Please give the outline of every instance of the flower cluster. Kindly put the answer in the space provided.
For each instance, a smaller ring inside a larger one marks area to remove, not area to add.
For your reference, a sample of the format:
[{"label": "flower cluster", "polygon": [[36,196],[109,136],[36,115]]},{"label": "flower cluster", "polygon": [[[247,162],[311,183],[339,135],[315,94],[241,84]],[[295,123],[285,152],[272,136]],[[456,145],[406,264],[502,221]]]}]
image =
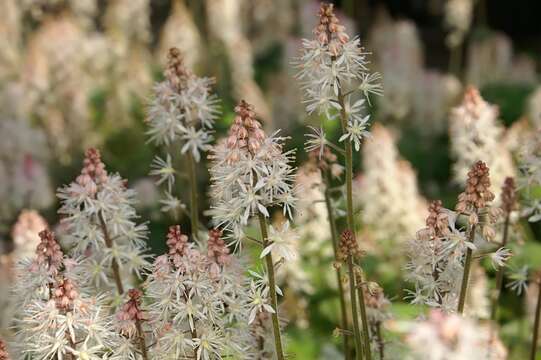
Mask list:
[{"label": "flower cluster", "polygon": [[135,202],[135,192],[127,187],[127,183],[117,174],[109,174],[105,168],[98,150],[91,148],[85,152],[84,166],[80,174],[75,181],[59,190],[58,195],[62,205],[58,212],[63,216],[61,224],[66,233],[64,240],[74,255],[84,257],[82,266],[86,268],[84,275],[87,281],[98,287],[102,285],[110,286],[117,282],[117,290],[120,290],[117,277],[119,271],[140,276],[147,263],[145,254],[147,230],[146,224],[136,224],[137,215],[133,206]]},{"label": "flower cluster", "polygon": [[212,159],[211,174],[211,197],[213,201],[211,212],[216,226],[221,227],[234,234],[233,241],[238,242],[242,240],[242,227],[246,225],[250,217],[259,214],[269,218],[268,208],[276,206],[283,208],[283,213],[291,218],[295,199],[293,184],[294,180],[294,169],[292,165],[294,158],[293,151],[282,151],[284,139],[276,133],[267,137],[255,116],[254,107],[242,100],[235,109],[236,115],[226,140],[221,142],[214,147],[209,158]]},{"label": "flower cluster", "polygon": [[426,222],[427,226],[416,233],[415,239],[409,242],[407,249],[409,261],[406,267],[408,279],[415,284],[415,290],[411,295],[412,303],[425,304],[434,307],[440,307],[447,312],[455,312],[460,283],[460,277],[463,271],[462,258],[464,254],[466,245],[465,234],[455,227],[456,214],[442,207],[441,201],[433,201],[429,207],[429,215]]},{"label": "flower cluster", "polygon": [[110,317],[104,309],[103,297],[87,295],[87,290],[78,287],[75,268],[79,265],[77,261],[64,257],[59,245],[51,231],[45,230],[40,233],[41,241],[36,250],[36,257],[32,260],[28,259],[21,262],[17,271],[18,277],[15,293],[21,305],[16,316],[16,348],[22,356],[29,355],[34,359],[71,358],[99,359],[109,355],[114,359],[118,359],[113,353],[118,336],[112,330]]},{"label": "flower cluster", "polygon": [[[443,208],[441,201],[433,201],[429,207],[429,214],[426,221],[426,227],[417,232],[415,239],[408,243],[408,253],[409,261],[406,266],[409,280],[415,284],[415,289],[410,296],[413,303],[418,303],[440,308],[446,312],[455,312],[460,290],[467,250],[475,250],[479,244],[492,239],[495,235],[491,225],[495,222],[499,214],[499,209],[490,207],[490,203],[494,196],[490,191],[489,171],[485,164],[479,161],[472,166],[466,188],[459,196],[456,212]],[[458,226],[457,219],[460,214],[468,215],[468,233]]]},{"label": "flower cluster", "polygon": [[486,102],[480,95],[478,89],[469,86],[465,93],[462,103],[451,110],[449,129],[451,141],[451,152],[456,159],[453,169],[455,174],[454,176],[457,183],[463,183],[466,179],[471,164],[480,159],[486,162],[491,171],[493,181],[491,190],[496,193],[500,190],[505,178],[514,175],[514,169],[511,155],[507,148],[501,145],[503,141],[503,129],[497,122],[498,111],[496,107]]},{"label": "flower cluster", "polygon": [[200,78],[191,73],[185,66],[180,51],[176,47],[169,50],[168,64],[164,73],[165,80],[155,85],[154,90],[155,96],[150,105],[148,113],[148,124],[150,128],[148,132],[150,140],[159,145],[164,144],[178,143],[182,144],[181,150],[182,154],[190,153],[196,161],[200,161],[202,151],[208,150],[214,121],[219,114],[218,101],[217,97],[211,93],[211,86],[214,80],[207,78]]},{"label": "flower cluster", "polygon": [[350,39],[334,14],[332,4],[322,3],[319,12],[319,23],[314,30],[315,40],[303,40],[301,57],[295,62],[299,70],[297,77],[301,82],[305,97],[306,111],[310,114],[317,110],[320,113],[325,113],[328,118],[334,118],[337,112],[341,112],[345,117],[342,124],[344,132],[339,141],[351,141],[358,152],[361,140],[368,135],[367,131],[369,116],[363,114],[366,100],[369,94],[382,95],[382,87],[378,82],[382,76],[376,73],[370,73],[367,68],[368,60],[358,38]]},{"label": "flower cluster", "polygon": [[220,358],[230,356],[246,358],[251,349],[246,345],[253,340],[247,323],[250,310],[249,297],[246,279],[243,274],[244,270],[238,258],[228,255],[228,251],[217,230],[210,230],[206,249],[198,244],[188,242],[186,235],[182,234],[179,226],[171,226],[167,238],[168,253],[155,259],[145,285],[148,302],[148,323],[156,337],[156,343],[151,350],[154,359],[167,359],[183,357],[193,357],[197,359]]}]

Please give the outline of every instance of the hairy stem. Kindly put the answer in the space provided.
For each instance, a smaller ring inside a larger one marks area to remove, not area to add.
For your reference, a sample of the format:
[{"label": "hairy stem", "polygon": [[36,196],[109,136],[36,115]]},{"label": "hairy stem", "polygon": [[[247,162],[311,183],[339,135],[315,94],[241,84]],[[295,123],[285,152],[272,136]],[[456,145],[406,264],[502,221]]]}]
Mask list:
[{"label": "hairy stem", "polygon": [[192,237],[195,239],[197,237],[198,223],[198,196],[197,192],[196,171],[196,167],[195,160],[190,152],[187,156],[188,160],[188,171],[190,186],[190,216]]},{"label": "hairy stem", "polygon": [[[505,266],[499,266],[497,270],[496,277],[496,283],[492,300],[491,317],[491,321],[496,321],[497,316],[497,312],[500,294],[501,294],[501,290],[503,283],[504,274]],[[504,247],[507,245],[508,235],[508,231],[510,220],[510,215],[508,212],[506,215],[504,226],[502,242],[501,246]]]},{"label": "hairy stem", "polygon": [[[268,274],[271,305],[276,313],[272,314],[272,321],[276,354],[278,360],[284,360],[284,356],[278,314],[278,303],[276,291],[276,286],[274,270],[274,264],[271,252],[269,252],[265,257],[266,265]],[[258,217],[263,244],[264,248],[269,245],[267,223],[266,219],[263,214],[259,213]]]},{"label": "hairy stem", "polygon": [[[112,267],[114,280],[119,294],[120,295],[124,294],[124,288],[122,282],[119,266],[117,261],[113,255],[111,265]],[[147,349],[141,323],[140,320],[136,320],[136,326],[138,334],[140,350],[144,360],[148,360]],[[106,245],[111,250],[113,246],[113,240],[110,235],[108,230],[103,216],[101,212],[98,215],[98,216],[102,232],[103,233]]]},{"label": "hairy stem", "polygon": [[[343,338],[345,358],[348,360],[350,359],[349,347],[348,328],[347,311],[346,307],[344,287],[342,281],[341,268],[336,268],[337,283],[339,296],[341,315],[341,327],[344,332]],[[331,197],[328,189],[330,184],[328,173],[325,176],[325,201],[328,215],[335,261],[338,262],[338,235],[331,201]]]},{"label": "hairy stem", "polygon": [[539,334],[539,329],[541,310],[541,282],[537,280],[538,288],[538,294],[536,308],[535,313],[535,317],[533,331],[533,335],[530,356],[530,360],[535,360],[536,356],[537,346]]},{"label": "hairy stem", "polygon": [[352,256],[349,254],[347,262],[348,262],[349,280],[350,296],[352,312],[354,334],[356,354],[356,359],[361,360],[363,351],[362,350],[363,345],[362,345],[358,313],[357,308],[356,282],[354,271],[353,262]]},{"label": "hairy stem", "polygon": [[368,322],[364,320],[367,319],[366,307],[365,304],[363,286],[363,279],[359,279],[361,283],[357,283],[357,291],[359,299],[359,306],[361,314],[362,322],[362,337],[365,357],[367,360],[371,360],[370,335],[369,330],[369,326]]},{"label": "hairy stem", "polygon": [[144,360],[149,360],[145,338],[144,334],[140,320],[137,319],[136,322],[137,335],[139,343],[139,347],[141,352],[141,354]]},{"label": "hairy stem", "polygon": [[[472,249],[468,247],[466,253],[463,276],[462,280],[458,306],[457,312],[462,315],[465,303],[470,272],[472,261],[472,253],[473,253]],[[475,232],[476,225],[472,225],[471,228],[468,241],[473,243]]]},{"label": "hairy stem", "polygon": [[[350,141],[345,141],[346,175],[346,193],[347,215],[347,224],[349,229],[353,232],[355,232],[355,227],[353,209],[353,196],[352,191],[353,169],[353,164],[352,145]],[[338,90],[338,100],[341,107],[341,117],[340,115],[342,132],[345,135],[347,126],[347,115],[345,109],[345,98],[342,92],[341,87]],[[365,315],[361,314],[363,323],[368,323]],[[365,306],[364,297],[358,300],[364,303],[360,306]],[[364,349],[365,354],[370,354],[370,349]],[[360,338],[360,334],[355,334],[355,336]],[[352,309],[356,310],[352,302]],[[359,352],[360,348],[356,350]]]}]

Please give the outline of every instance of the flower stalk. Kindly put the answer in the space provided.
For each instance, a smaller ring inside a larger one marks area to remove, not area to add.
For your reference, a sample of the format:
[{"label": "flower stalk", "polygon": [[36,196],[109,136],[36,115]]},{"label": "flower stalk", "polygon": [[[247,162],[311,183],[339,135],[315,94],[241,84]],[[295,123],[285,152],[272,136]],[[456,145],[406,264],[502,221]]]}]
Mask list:
[{"label": "flower stalk", "polygon": [[[265,255],[265,259],[268,275],[271,306],[272,306],[275,312],[271,314],[272,320],[274,338],[276,354],[278,360],[284,360],[284,356],[278,314],[278,304],[276,290],[276,284],[274,270],[274,264],[271,252],[270,252]],[[262,240],[265,248],[269,245],[268,234],[268,228],[266,219],[263,214],[259,213],[258,216]]]},{"label": "flower stalk", "polygon": [[[338,254],[338,236],[331,199],[329,188],[330,183],[328,174],[325,174],[325,200],[329,221],[334,255],[337,262],[339,261]],[[341,328],[348,334],[348,324],[345,297],[345,292],[342,280],[341,267],[335,267],[337,278],[337,283],[339,296],[341,315]],[[346,359],[350,359],[349,348],[349,339],[347,334],[343,338],[345,357]]]},{"label": "flower stalk", "polygon": [[[466,251],[464,267],[463,275],[461,283],[461,287],[457,311],[459,314],[463,314],[467,291],[472,261],[472,257],[473,251],[469,246]],[[475,232],[476,225],[472,225],[470,229],[469,237],[468,241],[473,243]]]},{"label": "flower stalk", "polygon": [[[348,228],[354,230],[355,228],[353,211],[353,192],[352,188],[353,174],[353,165],[352,144],[349,140],[345,142],[346,178],[346,196],[347,218],[347,222]],[[341,107],[340,114],[341,125],[343,134],[346,134],[347,121],[347,115],[345,109],[345,103],[341,88],[338,88],[338,100]],[[357,311],[356,305],[355,293],[354,288],[351,294],[352,298],[352,309],[354,312],[354,325],[357,320],[357,326],[354,326],[354,330],[357,344],[357,336],[360,342],[360,335],[358,325],[358,320],[355,315]],[[368,355],[368,360],[370,353],[369,344],[368,340],[364,340],[364,353]],[[367,324],[366,312],[361,312],[361,319],[363,324]],[[363,295],[359,299],[361,309],[365,307]],[[350,278],[350,287],[352,286],[351,282],[355,280]],[[360,346],[357,350],[359,354],[361,350]],[[350,269],[350,277],[353,276]]]},{"label": "flower stalk", "polygon": [[[501,247],[503,249],[507,245],[510,222],[510,216],[516,205],[516,200],[515,183],[513,177],[509,177],[505,179],[502,189],[502,209],[505,214],[505,218],[502,238]],[[496,321],[497,317],[497,309],[503,283],[505,265],[499,265],[497,269],[496,278],[496,283],[492,299],[491,318],[492,321]]]},{"label": "flower stalk", "polygon": [[[364,287],[364,282],[362,276],[362,272],[358,267],[358,281],[356,281],[358,297],[359,297],[359,306],[362,319],[368,319],[366,309],[366,305],[363,287]],[[363,336],[362,337],[365,357],[367,360],[371,360],[370,336],[369,327],[368,321],[363,320],[362,325],[362,332]]]}]

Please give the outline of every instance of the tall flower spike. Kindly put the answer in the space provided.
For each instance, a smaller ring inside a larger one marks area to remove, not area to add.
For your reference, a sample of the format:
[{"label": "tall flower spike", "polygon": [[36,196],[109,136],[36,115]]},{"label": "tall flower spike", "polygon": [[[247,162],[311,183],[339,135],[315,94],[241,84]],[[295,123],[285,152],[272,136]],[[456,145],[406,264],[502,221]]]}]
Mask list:
[{"label": "tall flower spike", "polygon": [[234,245],[239,245],[239,241],[243,238],[242,227],[247,224],[250,217],[260,213],[267,217],[271,216],[266,208],[277,206],[282,208],[285,215],[290,216],[295,203],[293,184],[294,180],[293,151],[282,152],[283,144],[286,138],[277,136],[277,132],[270,136],[266,135],[256,117],[253,106],[241,100],[235,110],[237,114],[226,139],[217,144],[209,157],[212,161],[212,165],[210,169],[211,177],[211,186],[212,208],[210,212],[213,216],[214,226],[223,228],[228,236],[233,235]]},{"label": "tall flower spike", "polygon": [[50,275],[56,275],[59,271],[63,263],[63,253],[60,246],[56,240],[54,235],[51,231],[47,230],[42,230],[39,234],[41,241],[37,247],[36,252],[37,256],[34,262],[39,266],[44,266],[47,270]]},{"label": "tall flower spike", "polygon": [[127,186],[127,182],[118,175],[108,173],[97,149],[90,149],[86,151],[81,174],[70,184],[59,189],[58,196],[62,205],[58,212],[62,217],[63,230],[65,230],[64,240],[70,250],[70,254],[74,257],[82,256],[82,265],[87,270],[83,272],[86,277],[83,281],[78,281],[79,284],[92,284],[98,288],[115,284],[119,294],[123,293],[122,271],[128,274],[134,274],[140,277],[143,269],[148,265],[146,258],[146,244],[147,228],[145,224],[137,224],[137,214],[134,208],[136,193]]}]

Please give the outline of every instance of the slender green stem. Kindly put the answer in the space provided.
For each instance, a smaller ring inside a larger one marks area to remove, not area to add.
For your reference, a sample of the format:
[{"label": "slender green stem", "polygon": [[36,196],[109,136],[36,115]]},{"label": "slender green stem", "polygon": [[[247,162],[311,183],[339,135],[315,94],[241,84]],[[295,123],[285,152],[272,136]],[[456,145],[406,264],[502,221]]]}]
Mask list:
[{"label": "slender green stem", "polygon": [[541,282],[538,281],[538,294],[536,307],[534,325],[532,342],[530,356],[530,360],[535,360],[536,356],[537,346],[539,334],[540,317],[541,311]]},{"label": "slender green stem", "polygon": [[[500,265],[497,270],[496,277],[496,283],[493,295],[491,313],[491,320],[496,322],[497,317],[497,313],[499,298],[501,293],[501,289],[503,284],[504,273],[505,267]],[[508,238],[508,231],[510,220],[510,214],[507,212],[504,225],[503,236],[501,246],[504,247],[506,246]]]},{"label": "slender green stem", "polygon": [[190,210],[191,230],[193,238],[197,238],[198,222],[198,196],[197,192],[196,171],[195,161],[191,153],[188,153],[188,171],[190,186]]},{"label": "slender green stem", "polygon": [[359,306],[361,314],[362,322],[362,327],[363,331],[362,336],[365,357],[367,360],[371,360],[370,335],[369,330],[369,326],[368,322],[363,319],[368,319],[367,318],[366,308],[365,304],[363,288],[363,279],[360,279],[360,283],[357,283],[357,291],[359,299]]},{"label": "slender green stem", "polygon": [[[472,253],[473,253],[472,249],[468,246],[466,253],[463,276],[462,280],[460,293],[458,307],[457,312],[462,315],[465,303],[470,272],[472,260]],[[468,241],[473,243],[475,232],[476,225],[472,225],[471,228]]]},{"label": "slender green stem", "polygon": [[[343,338],[345,358],[348,360],[350,359],[349,347],[348,328],[347,313],[344,287],[342,281],[341,269],[336,267],[336,271],[341,313],[341,327],[344,332]],[[325,181],[325,198],[330,228],[335,261],[339,262],[338,255],[338,234],[331,201],[331,197],[328,189],[330,184],[328,172],[324,175]]]},{"label": "slender green stem", "polygon": [[[284,356],[279,322],[278,313],[278,304],[276,290],[276,286],[274,270],[274,265],[271,252],[269,252],[265,257],[269,281],[269,285],[271,305],[276,312],[272,314],[272,321],[276,354],[278,360],[284,360]],[[268,246],[269,241],[268,236],[267,221],[263,214],[259,213],[258,217],[263,244],[264,247]]]},{"label": "slender green stem", "polygon": [[359,318],[357,308],[356,282],[354,271],[352,255],[349,255],[347,260],[348,264],[349,277],[350,297],[352,311],[353,325],[355,343],[356,355],[356,360],[363,360],[362,353],[363,353],[362,348],[361,335],[359,322]]},{"label": "slender green stem", "polygon": [[[352,190],[353,170],[353,164],[352,145],[350,141],[345,141],[346,161],[346,193],[347,215],[347,224],[349,229],[353,232],[355,232],[355,227],[353,211],[353,194]],[[347,123],[347,115],[345,109],[345,98],[340,88],[338,90],[338,100],[341,107],[341,125],[343,135],[346,131]],[[363,323],[368,323],[365,315],[361,314]],[[364,349],[365,354],[370,354],[370,349]],[[352,302],[352,308],[356,312],[357,310]],[[364,297],[359,300],[363,302],[362,306],[364,306]],[[360,334],[356,334],[354,335],[360,338]],[[357,332],[358,329],[353,328]],[[357,349],[358,353],[361,349]]]}]

